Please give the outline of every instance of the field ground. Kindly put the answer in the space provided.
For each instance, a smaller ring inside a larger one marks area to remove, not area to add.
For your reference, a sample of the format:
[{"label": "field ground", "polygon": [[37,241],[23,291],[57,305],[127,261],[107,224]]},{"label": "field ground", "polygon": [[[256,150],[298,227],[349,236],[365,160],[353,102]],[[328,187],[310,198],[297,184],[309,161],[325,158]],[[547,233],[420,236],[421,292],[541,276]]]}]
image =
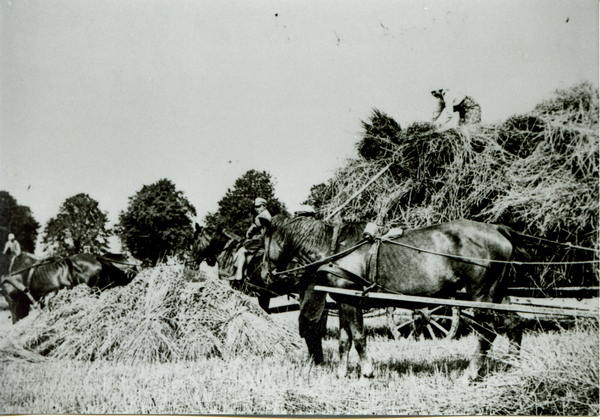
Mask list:
[{"label": "field ground", "polygon": [[[352,349],[350,377],[336,379],[337,341],[332,338],[325,340],[325,367],[315,367],[309,362],[305,348],[292,350],[287,355],[269,358],[202,359],[192,363],[162,363],[133,364],[52,360],[35,363],[16,360],[3,360],[0,366],[0,413],[5,414],[129,414],[340,415],[598,415],[598,328],[582,326],[567,331],[531,332],[524,337],[522,362],[510,361],[504,356],[508,343],[502,336],[494,344],[495,359],[490,363],[488,376],[480,383],[466,384],[459,379],[468,362],[474,340],[473,336],[447,341],[391,340],[379,334],[370,334],[368,345],[375,369],[375,379],[360,379],[356,352]],[[8,310],[0,310],[0,335],[4,338],[11,328]],[[296,322],[298,312],[271,315],[281,323]],[[385,317],[368,319],[374,331]],[[338,320],[331,316],[327,329],[335,331]]]}]

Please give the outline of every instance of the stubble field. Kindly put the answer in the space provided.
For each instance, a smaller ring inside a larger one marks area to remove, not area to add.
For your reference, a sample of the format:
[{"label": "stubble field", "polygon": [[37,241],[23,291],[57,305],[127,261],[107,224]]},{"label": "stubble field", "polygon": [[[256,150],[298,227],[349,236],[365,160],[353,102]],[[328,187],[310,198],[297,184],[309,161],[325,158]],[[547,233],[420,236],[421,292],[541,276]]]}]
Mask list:
[{"label": "stubble field", "polygon": [[[525,335],[521,360],[510,360],[504,354],[509,343],[501,336],[494,342],[494,352],[487,377],[478,383],[466,384],[459,379],[467,365],[474,341],[473,335],[450,341],[413,340],[391,340],[384,333],[385,318],[370,318],[368,347],[375,369],[375,379],[359,378],[356,352],[352,350],[350,376],[336,379],[337,353],[337,318],[331,317],[328,324],[328,337],[325,341],[325,365],[317,367],[308,361],[305,347],[291,349],[285,354],[267,357],[243,356],[225,359],[218,357],[199,358],[195,361],[132,363],[127,362],[58,360],[47,358],[27,360],[3,353],[0,368],[0,411],[4,414],[205,414],[258,415],[591,415],[598,415],[598,330],[595,325],[581,324],[571,329],[546,332],[529,332]],[[12,329],[7,309],[0,312],[2,338],[5,342]],[[277,323],[295,326],[297,312],[271,315]]]}]

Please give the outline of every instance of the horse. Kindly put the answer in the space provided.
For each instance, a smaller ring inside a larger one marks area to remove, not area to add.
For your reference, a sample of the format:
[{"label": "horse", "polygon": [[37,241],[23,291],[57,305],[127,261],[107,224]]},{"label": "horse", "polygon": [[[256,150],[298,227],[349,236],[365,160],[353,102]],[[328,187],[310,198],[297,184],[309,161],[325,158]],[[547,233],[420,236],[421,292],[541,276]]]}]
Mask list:
[{"label": "horse", "polygon": [[[500,303],[506,295],[507,286],[504,274],[507,264],[511,259],[519,241],[516,232],[506,226],[485,224],[466,220],[460,220],[406,231],[393,241],[379,239],[360,243],[353,250],[318,268],[315,284],[348,289],[366,289],[420,296],[449,298],[464,287],[471,301]],[[325,226],[314,220],[311,226],[300,226],[293,221],[279,222],[274,220],[265,240],[270,261],[280,266],[293,254],[313,255],[312,260],[317,262],[327,248],[327,242],[318,238]],[[354,310],[340,311],[340,331],[339,344],[340,362],[337,374],[342,377],[347,375],[349,351],[353,341],[359,355],[361,374],[366,377],[373,377],[373,367],[366,351],[366,341],[361,309],[364,305],[364,300],[333,295],[334,300],[353,306]],[[475,311],[475,321],[485,326],[478,329],[478,337],[475,352],[463,377],[468,381],[480,379],[485,357],[497,332],[486,327],[494,321],[503,319],[513,350],[521,343],[522,331],[518,323],[510,324],[510,317],[492,319],[485,311]],[[305,295],[306,302],[302,302],[300,319],[312,320],[304,328],[312,328],[316,325],[325,301],[326,293],[314,291],[314,285],[307,288],[313,291]],[[309,353],[320,351],[320,342],[308,346]],[[313,358],[316,363],[322,361],[322,355]],[[263,271],[263,276],[269,276],[269,272]],[[300,332],[306,336],[311,332]]]},{"label": "horse", "polygon": [[77,254],[63,258],[53,257],[39,260],[29,253],[22,253],[15,258],[10,272],[2,276],[1,286],[2,292],[8,301],[11,312],[13,324],[25,317],[29,314],[30,306],[40,304],[43,297],[51,293],[64,288],[71,288],[83,283],[101,290],[109,287],[126,285],[131,281],[132,276],[118,268],[110,259],[89,254]]},{"label": "horse", "polygon": [[[289,217],[278,215],[273,218],[265,239],[265,260],[261,275],[266,284],[278,284],[280,275],[272,275],[273,271],[278,272],[285,271],[290,261],[297,260],[299,264],[303,264],[304,272],[298,283],[298,290],[300,301],[300,311],[298,319],[300,336],[305,340],[310,356],[316,364],[321,364],[323,360],[322,340],[325,334],[328,312],[326,308],[326,294],[315,290],[318,264],[313,262],[346,252],[362,241],[366,223],[356,222],[341,224],[330,224],[311,217]],[[338,299],[337,304],[340,322],[340,335],[351,334],[349,325],[344,321],[353,317],[362,317],[362,311]],[[287,245],[284,249],[278,246],[279,241]],[[272,236],[275,231],[278,236]]]},{"label": "horse", "polygon": [[103,269],[102,274],[109,282],[108,284],[115,283],[113,284],[121,285],[130,283],[140,271],[140,264],[126,254],[106,252],[100,256],[96,255],[96,259],[103,264]]},{"label": "horse", "polygon": [[[219,225],[215,227],[201,227],[196,223],[192,248],[192,257],[198,265],[204,260],[211,267],[218,263],[219,271],[219,276],[223,275],[229,277],[233,275],[235,258],[234,257],[237,252],[244,244],[244,239],[228,231]],[[259,251],[246,266],[249,281],[230,281],[231,287],[237,290],[246,291],[251,291],[257,295],[259,305],[265,312],[269,313],[270,298],[297,293],[297,286],[294,277],[282,277],[277,284],[266,284],[261,277],[262,252]]]}]

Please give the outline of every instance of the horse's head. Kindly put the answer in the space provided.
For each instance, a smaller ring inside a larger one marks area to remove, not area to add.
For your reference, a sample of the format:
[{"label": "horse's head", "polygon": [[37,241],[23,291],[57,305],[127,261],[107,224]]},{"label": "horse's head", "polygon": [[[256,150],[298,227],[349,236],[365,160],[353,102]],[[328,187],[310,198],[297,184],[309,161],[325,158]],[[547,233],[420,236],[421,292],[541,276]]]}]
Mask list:
[{"label": "horse's head", "polygon": [[332,229],[322,222],[311,217],[300,216],[292,218],[279,215],[272,219],[270,228],[265,236],[265,261],[261,274],[264,281],[273,282],[270,277],[273,270],[284,271],[293,260],[302,264],[307,264],[324,257],[328,253]]},{"label": "horse's head", "polygon": [[194,260],[199,264],[203,261],[207,261],[210,266],[214,266],[216,261],[215,257],[209,259],[208,251],[211,240],[215,232],[214,228],[208,227],[200,226],[196,223],[194,234],[193,241],[191,249],[191,255]]},{"label": "horse's head", "polygon": [[125,285],[131,282],[137,275],[141,271],[140,262],[133,258],[130,254],[114,253],[107,252],[103,254],[103,256],[97,258],[101,262],[107,262],[114,266],[124,273],[124,277],[121,285]]},{"label": "horse's head", "polygon": [[203,261],[206,261],[209,266],[214,266],[218,256],[225,247],[228,242],[232,239],[241,239],[234,235],[226,233],[221,226],[211,227],[201,227],[196,224],[196,228],[195,230],[191,253],[194,260],[199,264]]}]

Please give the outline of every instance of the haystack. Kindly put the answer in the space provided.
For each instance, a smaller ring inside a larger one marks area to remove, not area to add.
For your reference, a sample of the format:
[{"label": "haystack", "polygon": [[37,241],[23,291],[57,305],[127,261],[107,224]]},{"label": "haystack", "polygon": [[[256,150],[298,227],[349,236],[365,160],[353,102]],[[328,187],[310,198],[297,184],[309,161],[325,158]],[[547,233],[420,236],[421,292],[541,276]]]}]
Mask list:
[{"label": "haystack", "polygon": [[[416,122],[405,130],[383,113],[375,110],[370,122],[363,122],[363,138],[357,145],[359,157],[348,161],[326,184],[324,195],[331,198],[319,211],[325,217],[332,214],[380,171],[389,166],[385,172],[333,217],[334,221],[366,220],[389,226],[413,228],[464,218],[483,222],[506,224],[521,232],[564,243],[569,242],[598,250],[599,165],[598,114],[598,91],[587,82],[569,89],[557,91],[555,97],[541,103],[527,115],[515,115],[499,125],[466,126],[439,132],[431,124]],[[557,286],[582,286],[597,285],[600,278],[597,264],[579,264],[556,267],[534,266],[513,270],[514,282],[520,286],[533,286],[545,289]],[[599,260],[597,253],[557,248],[542,247],[532,251],[529,261],[564,262]]]},{"label": "haystack", "polygon": [[247,296],[236,291],[217,279],[208,279],[202,283],[191,284],[184,281],[184,265],[161,265],[142,272],[130,285],[112,289],[99,293],[84,285],[58,292],[45,309],[35,312],[15,325],[5,347],[0,352],[0,357],[8,357],[38,360],[31,353],[59,359],[124,361],[129,363],[148,362],[187,361],[208,357],[230,358],[239,355],[269,356],[284,353],[301,346],[297,331],[276,323]]}]

